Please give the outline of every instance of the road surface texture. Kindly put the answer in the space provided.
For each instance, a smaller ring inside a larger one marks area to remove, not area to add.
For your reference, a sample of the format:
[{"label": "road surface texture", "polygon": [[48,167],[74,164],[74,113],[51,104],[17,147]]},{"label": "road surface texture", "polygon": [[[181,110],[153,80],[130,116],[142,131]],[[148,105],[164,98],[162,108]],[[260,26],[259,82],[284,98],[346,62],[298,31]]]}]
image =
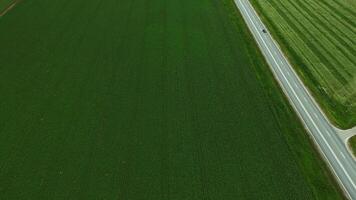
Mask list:
[{"label": "road surface texture", "polygon": [[289,100],[311,135],[315,143],[330,167],[332,171],[348,198],[352,199],[356,199],[356,165],[353,158],[349,152],[342,138],[338,136],[338,131],[327,119],[296,74],[292,67],[289,63],[276,43],[271,36],[248,0],[235,0],[235,2],[266,59],[272,70],[275,76]]}]

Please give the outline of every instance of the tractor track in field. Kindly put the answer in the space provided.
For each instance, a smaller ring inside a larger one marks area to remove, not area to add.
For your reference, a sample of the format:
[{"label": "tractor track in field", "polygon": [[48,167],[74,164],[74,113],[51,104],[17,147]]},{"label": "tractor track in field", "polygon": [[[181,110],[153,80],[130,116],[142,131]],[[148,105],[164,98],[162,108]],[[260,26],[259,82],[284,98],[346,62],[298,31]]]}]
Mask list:
[{"label": "tractor track in field", "polygon": [[21,0],[16,0],[13,2],[8,6],[4,9],[0,11],[0,17],[4,16],[6,13],[7,13],[18,4]]}]

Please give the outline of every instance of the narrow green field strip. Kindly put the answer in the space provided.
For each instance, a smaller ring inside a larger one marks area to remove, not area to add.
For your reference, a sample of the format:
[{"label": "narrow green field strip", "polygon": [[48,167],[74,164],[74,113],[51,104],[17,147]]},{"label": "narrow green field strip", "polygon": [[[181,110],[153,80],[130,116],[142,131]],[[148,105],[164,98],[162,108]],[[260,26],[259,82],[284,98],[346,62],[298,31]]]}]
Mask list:
[{"label": "narrow green field strip", "polygon": [[340,15],[334,14],[339,12],[339,9],[336,9],[332,7],[328,7],[328,6],[319,1],[308,0],[307,2],[312,6],[319,9],[319,13],[323,14],[323,16],[335,26],[338,27],[344,27],[347,29],[344,29],[342,34],[344,34],[351,35],[356,33],[356,22],[352,21],[352,18],[345,16],[347,15],[338,14]]},{"label": "narrow green field strip", "polygon": [[[285,21],[286,19],[287,18],[281,16],[273,7],[269,7],[270,11],[269,13],[273,13],[277,15],[272,15],[277,18],[278,18],[278,21],[282,22],[279,27],[281,31],[287,35],[286,39],[289,40],[282,44],[290,44],[288,43],[294,44],[296,50],[298,51],[293,54],[300,56],[305,59],[304,60],[304,61],[311,65],[314,65],[315,63],[319,63],[323,62],[308,48],[310,46],[305,42],[309,40],[307,39],[301,38],[299,34],[292,31],[290,31],[289,23]],[[319,73],[314,69],[316,68],[311,68],[308,70],[311,70],[313,74],[314,73]],[[327,70],[325,70],[325,73],[331,73]],[[298,65],[303,65],[299,61]],[[322,65],[321,67],[325,68],[326,67]],[[304,70],[309,69],[307,68],[303,68]],[[319,69],[320,71],[320,66]]]},{"label": "narrow green field strip", "polygon": [[[305,42],[303,41],[310,41],[310,38],[303,38],[299,41],[298,42],[299,38],[300,34],[299,35],[295,35],[294,39],[291,41],[297,46],[301,44]],[[319,59],[314,60],[314,61],[309,63],[320,63],[323,61]],[[336,86],[342,87],[341,83],[340,85],[338,79],[336,79],[334,83],[337,83]],[[289,33],[291,33],[291,29],[289,28],[288,27],[285,31]],[[325,66],[324,65],[325,72],[330,73],[327,67]],[[299,53],[301,54],[299,55],[303,55],[303,54],[302,52],[306,49],[300,49]],[[307,48],[311,47],[310,46],[309,42],[304,46]],[[310,56],[308,57],[307,54],[304,54],[305,55],[304,58],[311,58]],[[288,19],[284,15],[283,20]],[[313,55],[315,53],[311,52],[308,53]],[[290,22],[286,22],[286,24],[290,25]],[[323,70],[319,67],[318,70],[319,71]],[[319,77],[322,78],[321,73]],[[317,45],[316,45],[314,49],[315,49]],[[300,31],[299,33],[301,33]]]},{"label": "narrow green field strip", "polygon": [[[327,43],[327,41],[333,40],[329,38],[332,36],[331,35],[329,36],[328,36],[326,40],[322,42],[318,42],[321,44],[323,44]],[[325,34],[326,36],[327,32],[322,32],[324,33],[321,33],[319,38],[323,38]],[[341,47],[336,46],[336,44],[334,45],[337,47],[331,47],[328,49],[334,49],[336,48],[340,50],[340,51],[343,50],[339,48]],[[341,55],[336,56],[340,58],[341,56],[341,58],[344,57],[343,54],[339,54]],[[300,10],[295,13],[301,13],[304,11]],[[348,66],[353,66],[353,65],[351,62],[349,65],[345,65]],[[313,32],[313,34],[317,32],[315,29]],[[302,19],[302,17],[298,17],[298,19]],[[313,23],[311,23],[315,26],[319,26],[317,25],[316,25]],[[311,20],[316,18],[310,18],[310,20]],[[308,24],[307,22],[306,20],[306,24]],[[347,52],[346,50],[343,52]],[[319,27],[320,29],[320,26]]]},{"label": "narrow green field strip", "polygon": [[347,16],[339,16],[336,14],[335,13],[339,11],[337,10],[330,8],[319,2],[316,2],[312,0],[308,0],[307,2],[308,4],[309,2],[312,7],[320,9],[318,13],[323,15],[331,24],[339,28],[340,27],[344,27],[343,34],[348,35],[350,35],[355,34],[356,30],[356,23],[352,21],[350,22],[352,23],[348,23]]},{"label": "narrow green field strip", "polygon": [[[332,52],[333,49],[338,48],[329,39],[325,33],[321,31],[320,26],[313,22],[313,19],[306,16],[304,11],[297,5],[292,2],[293,1],[289,1],[281,6],[285,5],[284,9],[295,9],[295,12],[287,13],[286,14],[291,17],[291,22],[298,22],[295,27],[301,27],[300,31],[305,33],[306,37],[309,37],[314,44],[316,48],[320,49],[322,55],[327,55],[324,64],[331,63],[331,66],[340,66],[350,61],[344,60],[345,56],[338,51]],[[336,68],[331,67],[332,72],[337,74],[339,79],[341,76],[346,82],[348,77],[347,71],[343,70],[339,70]]]},{"label": "narrow green field strip", "polygon": [[[304,10],[306,11],[306,14],[310,15],[312,21],[313,18],[317,23],[319,28],[319,29],[323,29],[325,30],[323,33],[328,35],[329,40],[336,40],[338,43],[335,44],[340,51],[344,51],[342,52],[347,55],[353,50],[353,45],[356,45],[356,43],[350,36],[345,33],[345,29],[347,30],[348,28],[337,23],[333,23],[333,24],[324,16],[318,13],[313,12],[308,8],[313,8],[313,3],[305,4],[304,5],[304,1],[300,1],[298,5]],[[330,25],[331,24],[338,28],[331,28]],[[353,59],[350,59],[350,61],[354,61],[354,57]],[[342,50],[345,48],[345,51]]]},{"label": "narrow green field strip", "polygon": [[[335,1],[329,0],[327,1],[323,1],[324,4],[331,8],[335,8],[341,7],[343,9],[337,9],[335,10],[339,13],[341,13],[343,10],[345,14],[347,11],[347,14],[343,15],[340,16],[345,16],[352,19],[356,17],[355,7],[356,5],[354,1],[348,1],[346,4],[346,1]],[[331,9],[333,10],[335,9]]]},{"label": "narrow green field strip", "polygon": [[[354,55],[349,55],[348,57],[348,53],[352,52],[353,48],[352,47],[346,48],[344,48],[349,46],[346,42],[339,46],[339,42],[334,40],[336,39],[334,38],[338,39],[338,36],[330,29],[325,30],[324,27],[328,27],[325,23],[323,27],[323,25],[321,24],[315,23],[312,21],[318,21],[316,16],[311,16],[310,18],[307,12],[303,12],[303,10],[307,11],[309,10],[305,7],[298,7],[298,5],[294,4],[291,2],[296,9],[297,9],[297,13],[303,14],[310,23],[315,29],[310,29],[314,35],[317,35],[320,40],[321,41],[318,41],[320,45],[324,44],[328,44],[331,46],[326,46],[325,49],[329,51],[329,52],[336,49],[339,51],[334,51],[331,53],[335,54],[335,58],[339,58],[338,59],[343,65],[340,69],[338,68],[335,69],[347,79],[352,78],[352,74],[348,71],[353,67],[351,66],[356,66],[356,56]],[[298,16],[298,20],[299,19],[303,18]],[[308,12],[311,13],[313,12]]]},{"label": "narrow green field strip", "polygon": [[[343,13],[345,20],[353,16],[344,13],[344,9],[340,6],[328,1],[328,5],[331,3],[335,7],[331,8],[319,1],[309,0],[306,2],[299,2],[286,1],[282,3],[275,1],[253,1],[260,14],[269,25],[274,24],[271,31],[275,36],[288,56],[302,78],[307,84],[331,120],[342,127],[352,127],[356,119],[355,94],[355,67],[356,59],[354,49],[352,46],[355,42],[350,40],[355,37],[355,28],[349,23],[341,18]],[[286,44],[282,44],[282,36]]]},{"label": "narrow green field strip", "polygon": [[[307,27],[297,19],[299,18],[297,17],[293,14],[298,12],[297,11],[288,13],[284,13],[282,10],[288,9],[293,10],[291,7],[286,7],[282,4],[278,5],[273,2],[271,2],[272,5],[282,12],[279,12],[283,18],[287,21],[288,25],[300,36],[301,36],[303,40],[307,41],[308,46],[309,46],[318,58],[322,61],[324,65],[328,62],[330,62],[334,65],[341,65],[341,64],[322,44],[321,48],[318,41],[320,41],[309,29],[313,27]],[[339,86],[340,85],[346,84],[347,80],[345,79],[343,75],[333,68],[327,68],[327,70],[329,70],[338,78],[336,79],[340,82]]]},{"label": "narrow green field strip", "polygon": [[347,0],[343,2],[337,2],[341,4],[344,3],[345,6],[350,6],[351,8],[355,8],[356,7],[356,3],[352,0]]},{"label": "narrow green field strip", "polygon": [[[304,54],[304,58],[312,58],[307,54],[302,53],[309,48],[309,45],[305,45],[306,48],[300,50],[299,55],[303,55]],[[301,45],[299,44],[303,44],[305,40],[307,40],[308,39],[304,39],[297,42],[293,42],[297,48]],[[340,85],[338,79],[335,79],[335,83],[337,84],[333,84],[337,86],[339,83],[339,87],[342,87],[341,83]],[[321,78],[324,78],[323,74],[318,72],[314,72],[319,74],[319,81],[321,81],[320,77]],[[315,60],[312,62],[308,62],[311,63],[318,63],[322,61]],[[286,33],[290,34],[291,32],[291,30],[290,29],[286,29]],[[318,71],[322,70],[321,69],[319,64]],[[297,35],[296,39],[295,41],[299,40]],[[330,72],[331,77],[330,75],[331,79],[333,77],[331,73]],[[325,75],[325,72],[329,73],[328,70],[324,72]],[[313,54],[311,51],[309,54],[310,56],[310,53]],[[307,68],[302,68],[305,69],[309,69]],[[282,20],[282,19],[283,18],[279,19]],[[299,65],[301,65],[300,62]],[[283,20],[285,19],[284,17]],[[288,24],[290,23],[285,23]],[[331,80],[326,80],[329,81]],[[289,36],[288,38],[290,38]],[[326,67],[325,69],[327,69]],[[325,83],[327,83],[326,81]]]}]

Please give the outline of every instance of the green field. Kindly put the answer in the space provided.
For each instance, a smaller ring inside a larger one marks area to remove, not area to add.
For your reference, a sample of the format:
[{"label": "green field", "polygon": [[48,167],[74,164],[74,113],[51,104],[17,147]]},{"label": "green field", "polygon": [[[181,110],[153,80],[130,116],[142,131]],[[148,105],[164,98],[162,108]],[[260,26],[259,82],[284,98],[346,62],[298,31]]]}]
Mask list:
[{"label": "green field", "polygon": [[27,0],[22,2],[0,19],[0,199],[178,199],[214,199],[218,200],[241,199],[332,199],[343,199],[312,145],[305,131],[280,90],[231,0],[183,0],[179,1],[149,0],[124,1],[120,0],[50,0]]},{"label": "green field", "polygon": [[356,26],[356,1],[350,0],[271,0],[267,1],[257,0],[251,0],[255,7],[274,36],[279,42],[282,48],[297,71],[309,88],[330,119],[338,126],[342,128],[350,128],[356,125]]}]

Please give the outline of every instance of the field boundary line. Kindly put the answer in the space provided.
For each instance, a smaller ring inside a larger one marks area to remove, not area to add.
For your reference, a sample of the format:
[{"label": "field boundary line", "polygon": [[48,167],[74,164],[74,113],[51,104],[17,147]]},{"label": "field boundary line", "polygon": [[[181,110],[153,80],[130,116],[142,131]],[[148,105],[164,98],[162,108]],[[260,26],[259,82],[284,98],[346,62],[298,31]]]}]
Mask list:
[{"label": "field boundary line", "polygon": [[22,0],[16,0],[14,1],[8,6],[4,9],[0,11],[0,17],[2,17],[13,8]]}]

